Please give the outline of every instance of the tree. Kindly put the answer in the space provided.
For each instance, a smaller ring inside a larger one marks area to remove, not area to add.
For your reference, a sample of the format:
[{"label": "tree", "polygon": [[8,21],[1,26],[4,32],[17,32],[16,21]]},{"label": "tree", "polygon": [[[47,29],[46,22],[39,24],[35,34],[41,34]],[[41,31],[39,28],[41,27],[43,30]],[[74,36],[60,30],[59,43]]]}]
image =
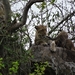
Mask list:
[{"label": "tree", "polygon": [[[34,28],[35,25],[39,25],[40,23],[43,24],[47,25],[48,29],[49,36],[52,38],[55,38],[57,34],[58,34],[60,30],[65,30],[66,27],[67,32],[73,37],[69,39],[75,40],[73,39],[75,39],[74,35],[75,37],[74,31],[75,31],[74,27],[75,29],[74,23],[75,25],[74,16],[75,16],[74,5],[75,1],[67,0],[61,0],[61,2],[57,0],[58,1],[52,0],[30,0],[26,1],[22,0],[21,1],[17,0],[0,0],[1,3],[2,1],[5,9],[5,15],[6,19],[5,20],[0,22],[1,26],[0,27],[1,31],[0,29],[0,49],[1,49],[0,53],[0,57],[3,58],[4,58],[4,62],[6,62],[4,67],[1,68],[1,73],[5,75],[6,74],[8,75],[9,73],[9,71],[12,71],[12,74],[16,74],[13,70],[8,70],[10,69],[12,65],[16,64],[14,63],[15,64],[11,63],[14,62],[14,61],[19,63],[20,68],[19,66],[20,73],[17,73],[19,74],[24,73],[25,75],[28,71],[29,72],[27,67],[30,65],[30,57],[31,57],[29,48],[32,44],[32,40],[30,39],[33,39],[32,33],[31,33],[29,29],[30,29],[31,25],[32,26],[31,31],[33,27]],[[24,4],[23,6],[23,10],[24,8],[23,12],[19,13],[16,9],[16,12],[13,12],[11,9],[12,6],[17,3],[18,4],[20,2]],[[39,13],[34,12],[34,9],[33,11],[32,7],[34,4],[37,9],[38,9]],[[28,44],[30,44],[29,46],[28,48]],[[16,65],[17,67],[18,65],[18,64]],[[26,70],[26,72],[23,71]],[[25,50],[27,49],[28,51]],[[28,65],[27,63],[28,61]]]}]

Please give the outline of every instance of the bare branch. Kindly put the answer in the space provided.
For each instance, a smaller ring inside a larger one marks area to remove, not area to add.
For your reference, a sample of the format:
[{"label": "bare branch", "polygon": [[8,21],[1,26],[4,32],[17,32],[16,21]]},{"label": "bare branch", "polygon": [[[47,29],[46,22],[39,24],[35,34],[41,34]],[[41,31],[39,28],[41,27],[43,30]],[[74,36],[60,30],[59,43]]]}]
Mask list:
[{"label": "bare branch", "polygon": [[12,26],[8,28],[8,31],[12,31],[11,32],[21,27],[26,24],[28,11],[29,9],[34,3],[39,2],[43,2],[45,0],[29,0],[29,1],[24,8],[23,17],[21,22],[17,23]]},{"label": "bare branch", "polygon": [[65,21],[69,19],[68,18],[73,16],[75,13],[75,11],[73,11],[73,12],[69,14],[60,22],[56,25],[57,26],[53,28],[49,33],[50,34],[57,28],[61,25],[59,24],[61,24]]}]

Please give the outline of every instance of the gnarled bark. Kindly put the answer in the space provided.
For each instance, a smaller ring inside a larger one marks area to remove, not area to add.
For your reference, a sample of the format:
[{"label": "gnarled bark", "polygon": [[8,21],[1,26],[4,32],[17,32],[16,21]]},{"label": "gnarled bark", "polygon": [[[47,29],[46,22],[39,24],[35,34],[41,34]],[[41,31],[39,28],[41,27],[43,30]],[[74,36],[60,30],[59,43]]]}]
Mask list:
[{"label": "gnarled bark", "polygon": [[[54,70],[56,74],[54,75],[63,75],[61,74],[66,75],[74,75],[75,73],[75,51],[67,50],[60,47],[56,47],[56,52],[53,52],[51,51],[49,46],[39,46],[41,45],[37,46],[35,45],[31,47],[32,54],[34,57],[32,60],[32,62],[43,62],[48,61],[52,69]],[[49,74],[44,74],[47,75]]]}]

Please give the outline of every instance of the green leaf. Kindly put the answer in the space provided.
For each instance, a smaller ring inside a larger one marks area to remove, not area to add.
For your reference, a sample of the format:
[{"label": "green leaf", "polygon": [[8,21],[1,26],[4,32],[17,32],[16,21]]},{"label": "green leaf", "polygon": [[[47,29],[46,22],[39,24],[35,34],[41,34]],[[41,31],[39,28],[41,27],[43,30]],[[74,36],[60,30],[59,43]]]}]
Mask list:
[{"label": "green leaf", "polygon": [[0,75],[2,75],[2,73],[0,73]]},{"label": "green leaf", "polygon": [[54,0],[52,0],[51,3],[52,4],[56,1]]},{"label": "green leaf", "polygon": [[43,10],[45,8],[46,4],[44,1],[41,5]]}]

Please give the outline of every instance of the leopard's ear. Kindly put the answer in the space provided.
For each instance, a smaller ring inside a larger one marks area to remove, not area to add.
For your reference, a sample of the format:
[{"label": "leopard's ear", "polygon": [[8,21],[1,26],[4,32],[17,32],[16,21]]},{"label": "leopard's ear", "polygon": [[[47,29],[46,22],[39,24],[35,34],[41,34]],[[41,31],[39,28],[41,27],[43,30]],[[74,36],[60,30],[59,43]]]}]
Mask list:
[{"label": "leopard's ear", "polygon": [[35,29],[38,30],[40,28],[37,26],[35,26]]}]

